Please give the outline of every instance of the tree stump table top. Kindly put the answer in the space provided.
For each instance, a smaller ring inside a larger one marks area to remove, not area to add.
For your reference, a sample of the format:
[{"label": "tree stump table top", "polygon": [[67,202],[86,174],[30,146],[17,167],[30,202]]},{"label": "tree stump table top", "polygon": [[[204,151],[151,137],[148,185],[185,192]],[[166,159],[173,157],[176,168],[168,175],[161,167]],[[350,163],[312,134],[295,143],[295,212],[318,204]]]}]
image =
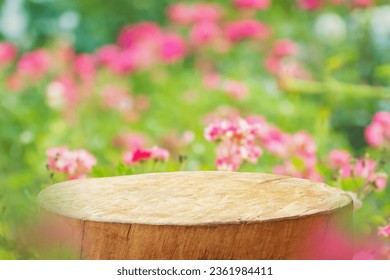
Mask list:
[{"label": "tree stump table top", "polygon": [[159,173],[67,181],[46,188],[38,195],[38,201],[41,206],[50,212],[74,219],[101,222],[136,224],[185,226],[198,225],[253,223],[278,220],[291,219],[336,211],[352,203],[350,196],[341,190],[317,182],[277,175],[253,173],[209,171],[181,172]]}]

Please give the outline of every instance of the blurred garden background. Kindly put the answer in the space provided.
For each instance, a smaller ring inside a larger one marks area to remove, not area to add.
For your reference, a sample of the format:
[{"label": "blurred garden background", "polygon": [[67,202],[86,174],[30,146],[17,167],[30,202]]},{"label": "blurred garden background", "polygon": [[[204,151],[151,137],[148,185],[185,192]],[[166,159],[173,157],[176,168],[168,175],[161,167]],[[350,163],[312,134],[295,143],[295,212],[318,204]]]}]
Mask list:
[{"label": "blurred garden background", "polygon": [[40,190],[56,182],[86,177],[96,177],[178,170],[225,170],[275,173],[321,181],[349,192],[355,201],[355,228],[360,237],[369,240],[372,246],[356,249],[356,258],[390,259],[390,194],[387,178],[390,171],[390,2],[386,0],[227,0],[223,1],[123,0],[2,0],[0,7],[0,259],[34,259],[45,258],[28,237],[37,212],[36,197]]}]

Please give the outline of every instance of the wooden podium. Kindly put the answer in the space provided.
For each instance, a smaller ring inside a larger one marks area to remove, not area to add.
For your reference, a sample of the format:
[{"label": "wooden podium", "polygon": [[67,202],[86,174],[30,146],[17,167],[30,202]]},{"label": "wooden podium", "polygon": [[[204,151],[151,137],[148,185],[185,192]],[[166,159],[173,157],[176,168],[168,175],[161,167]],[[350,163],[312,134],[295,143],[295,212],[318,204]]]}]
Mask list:
[{"label": "wooden podium", "polygon": [[348,226],[352,220],[352,201],[349,195],[340,190],[323,184],[301,179],[268,174],[209,171],[156,173],[137,175],[68,181],[48,187],[39,194],[38,199],[40,206],[67,229],[67,237],[80,259],[300,259],[310,248],[309,240],[311,232],[321,233],[325,239],[330,227],[337,226],[337,221],[343,218],[343,223]]}]

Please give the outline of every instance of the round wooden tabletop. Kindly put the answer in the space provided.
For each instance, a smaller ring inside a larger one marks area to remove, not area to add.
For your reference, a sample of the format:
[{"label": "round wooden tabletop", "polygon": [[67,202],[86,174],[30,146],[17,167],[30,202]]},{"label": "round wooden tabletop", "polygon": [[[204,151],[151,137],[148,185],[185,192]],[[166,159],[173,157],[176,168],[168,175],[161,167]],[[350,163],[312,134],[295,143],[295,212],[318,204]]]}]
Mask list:
[{"label": "round wooden tabletop", "polygon": [[38,196],[39,204],[46,210],[66,217],[90,221],[135,224],[166,225],[195,225],[248,223],[295,218],[334,211],[352,203],[350,196],[337,188],[333,188],[321,183],[295,178],[277,175],[254,173],[209,171],[156,173],[126,176],[76,180],[59,183],[44,189]]}]

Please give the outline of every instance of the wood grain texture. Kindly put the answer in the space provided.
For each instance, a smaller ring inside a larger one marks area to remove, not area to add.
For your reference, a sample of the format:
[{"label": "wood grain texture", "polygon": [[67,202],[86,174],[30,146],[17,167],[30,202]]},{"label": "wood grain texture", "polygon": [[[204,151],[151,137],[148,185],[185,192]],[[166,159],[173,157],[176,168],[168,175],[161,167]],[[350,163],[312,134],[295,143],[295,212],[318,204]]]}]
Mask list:
[{"label": "wood grain texture", "polygon": [[352,216],[352,200],[347,194],[340,190],[306,180],[270,174],[205,171],[197,172],[182,172],[162,173],[69,181],[54,185],[42,191],[37,198],[42,208],[59,216],[73,231],[72,236],[78,256],[83,259],[293,259],[300,258],[310,245],[306,240],[313,231],[320,232],[325,238],[330,228],[334,228],[336,221],[342,218],[350,224]]}]

